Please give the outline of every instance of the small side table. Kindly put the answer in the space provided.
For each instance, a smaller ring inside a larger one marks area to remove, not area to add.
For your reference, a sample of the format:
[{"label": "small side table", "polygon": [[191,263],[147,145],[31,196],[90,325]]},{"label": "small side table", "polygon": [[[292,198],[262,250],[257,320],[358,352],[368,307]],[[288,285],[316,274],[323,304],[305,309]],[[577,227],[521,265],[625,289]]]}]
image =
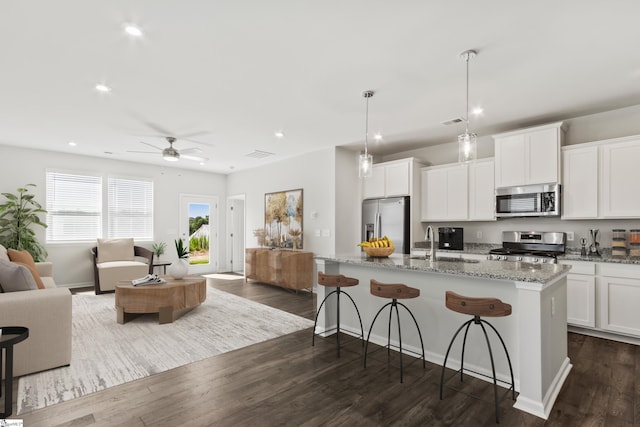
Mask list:
[{"label": "small side table", "polygon": [[163,274],[166,275],[166,267],[172,263],[170,262],[154,262],[153,265],[154,270],[157,267],[162,267],[163,269]]},{"label": "small side table", "polygon": [[2,333],[0,336],[0,372],[4,362],[5,373],[4,390],[5,395],[3,413],[0,413],[0,419],[5,419],[12,415],[13,369],[13,349],[14,345],[23,341],[29,337],[29,328],[18,326],[10,326],[8,327],[1,327]]}]

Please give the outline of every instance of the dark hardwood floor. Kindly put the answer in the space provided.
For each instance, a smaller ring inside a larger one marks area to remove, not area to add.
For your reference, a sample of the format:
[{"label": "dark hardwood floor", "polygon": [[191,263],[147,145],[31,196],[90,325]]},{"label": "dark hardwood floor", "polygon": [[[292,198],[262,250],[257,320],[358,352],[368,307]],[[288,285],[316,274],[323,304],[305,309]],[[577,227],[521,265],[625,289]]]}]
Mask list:
[{"label": "dark hardwood floor", "polygon": [[[391,425],[414,426],[495,426],[494,406],[450,390],[445,391],[445,400],[439,401],[439,366],[427,362],[426,370],[418,362],[406,367],[404,384],[400,384],[397,366],[388,366],[385,352],[380,352],[369,358],[367,369],[362,366],[361,347],[358,341],[350,341],[340,359],[336,359],[334,341],[316,340],[316,347],[311,347],[311,328],[217,356],[21,416],[25,426],[186,426],[384,426]],[[501,426],[640,426],[640,350],[637,346],[569,333],[569,354],[574,366],[547,421],[512,408],[508,400],[501,402]],[[312,319],[315,314],[315,296],[305,292],[295,293],[272,286],[255,283],[246,284],[240,280],[209,280],[210,286]],[[482,393],[487,383],[470,381],[469,386]]]}]

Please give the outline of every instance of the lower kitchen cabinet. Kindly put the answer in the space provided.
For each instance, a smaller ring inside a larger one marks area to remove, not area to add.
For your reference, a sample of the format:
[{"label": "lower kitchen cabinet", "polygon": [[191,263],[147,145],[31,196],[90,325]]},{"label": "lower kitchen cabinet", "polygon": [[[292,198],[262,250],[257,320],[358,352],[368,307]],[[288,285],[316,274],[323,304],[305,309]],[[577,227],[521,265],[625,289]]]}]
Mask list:
[{"label": "lower kitchen cabinet", "polygon": [[632,265],[601,265],[597,280],[598,286],[599,311],[600,329],[640,337],[640,311],[637,306],[640,300],[640,266]]},{"label": "lower kitchen cabinet", "polygon": [[611,263],[604,262],[570,261],[561,261],[562,264],[571,265],[572,269],[567,278],[567,324],[578,327],[585,331],[592,330],[600,336],[604,333],[610,339],[621,339],[620,335],[636,338],[640,338],[640,311],[637,306],[640,301],[640,265]]},{"label": "lower kitchen cabinet", "polygon": [[572,263],[565,263],[573,266],[571,272],[567,277],[567,323],[573,325],[594,328],[596,327],[596,307],[595,309],[596,293],[595,266],[594,263],[584,262]]}]

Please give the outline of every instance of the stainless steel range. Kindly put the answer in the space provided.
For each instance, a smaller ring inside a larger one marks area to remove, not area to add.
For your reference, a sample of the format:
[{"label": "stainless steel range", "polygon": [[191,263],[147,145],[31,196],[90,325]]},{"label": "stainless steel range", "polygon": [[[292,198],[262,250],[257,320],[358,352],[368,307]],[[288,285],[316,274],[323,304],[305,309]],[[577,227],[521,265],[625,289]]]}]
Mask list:
[{"label": "stainless steel range", "polygon": [[491,250],[488,259],[492,260],[515,261],[533,263],[544,263],[553,264],[557,263],[557,256],[565,253],[566,243],[566,233],[562,232],[533,232],[505,231],[503,234],[503,247]]}]

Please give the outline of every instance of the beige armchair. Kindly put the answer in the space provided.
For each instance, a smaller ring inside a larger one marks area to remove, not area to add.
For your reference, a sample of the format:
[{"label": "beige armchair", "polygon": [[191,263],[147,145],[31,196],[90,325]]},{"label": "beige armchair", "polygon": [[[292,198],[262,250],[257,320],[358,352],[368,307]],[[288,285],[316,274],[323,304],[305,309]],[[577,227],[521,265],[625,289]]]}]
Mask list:
[{"label": "beige armchair", "polygon": [[100,294],[114,291],[117,282],[135,279],[153,273],[153,251],[133,244],[133,239],[98,239],[98,245],[91,249],[94,262],[94,273],[95,293]]}]

